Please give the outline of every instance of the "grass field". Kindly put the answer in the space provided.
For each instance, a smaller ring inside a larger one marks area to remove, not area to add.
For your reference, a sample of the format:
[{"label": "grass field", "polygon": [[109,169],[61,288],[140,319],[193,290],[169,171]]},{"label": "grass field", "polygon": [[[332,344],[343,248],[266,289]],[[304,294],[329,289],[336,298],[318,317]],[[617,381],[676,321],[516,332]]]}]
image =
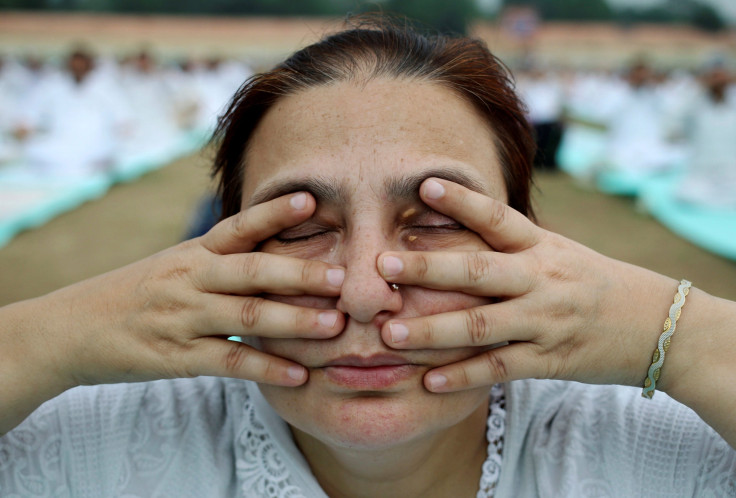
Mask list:
[{"label": "grass field", "polygon": [[[125,265],[176,243],[181,239],[197,202],[211,186],[207,153],[201,153],[178,161],[133,183],[116,186],[103,198],[57,218],[41,228],[23,233],[0,251],[0,305],[40,295],[81,279]],[[689,278],[697,286],[711,293],[736,300],[736,263],[708,253],[675,236],[650,218],[637,212],[633,199],[611,197],[579,187],[567,175],[545,173],[537,177],[537,209],[541,224],[610,256],[643,266],[676,278]]]}]

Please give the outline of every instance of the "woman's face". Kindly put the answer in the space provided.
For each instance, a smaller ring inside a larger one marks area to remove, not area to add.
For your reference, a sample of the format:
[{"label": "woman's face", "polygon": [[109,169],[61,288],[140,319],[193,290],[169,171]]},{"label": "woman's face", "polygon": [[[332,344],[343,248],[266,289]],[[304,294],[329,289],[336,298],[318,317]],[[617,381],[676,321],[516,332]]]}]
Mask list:
[{"label": "woman's face", "polygon": [[366,83],[345,82],[314,88],[280,99],[263,118],[250,142],[243,196],[243,208],[292,191],[309,191],[316,199],[318,208],[311,219],[263,243],[262,251],[338,264],[347,268],[340,298],[268,296],[283,302],[324,309],[336,308],[346,314],[346,328],[337,338],[326,340],[260,340],[260,349],[295,361],[309,368],[309,381],[298,389],[261,385],[260,389],[274,409],[295,428],[330,445],[351,448],[382,448],[406,442],[457,424],[487,402],[488,388],[449,394],[432,394],[423,387],[422,376],[431,368],[464,359],[480,352],[471,348],[444,350],[392,350],[381,341],[380,328],[389,318],[422,316],[481,305],[489,301],[458,292],[449,292],[406,286],[394,292],[377,271],[377,256],[385,251],[473,251],[490,249],[481,238],[447,217],[428,208],[418,197],[420,181],[431,176],[448,178],[492,197],[506,201],[506,193],[491,131],[468,102],[436,83],[377,78]]}]

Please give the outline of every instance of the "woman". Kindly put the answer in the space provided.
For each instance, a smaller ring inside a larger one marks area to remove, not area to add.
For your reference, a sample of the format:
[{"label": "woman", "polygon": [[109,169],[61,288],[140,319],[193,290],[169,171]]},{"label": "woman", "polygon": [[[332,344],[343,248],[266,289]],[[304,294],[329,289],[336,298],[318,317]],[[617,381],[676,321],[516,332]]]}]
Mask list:
[{"label": "woman", "polygon": [[[250,80],[237,94],[218,131],[220,147],[216,162],[226,219],[204,236],[112,273],[2,310],[2,373],[0,430],[9,430],[35,409],[33,415],[0,440],[0,480],[3,492],[83,496],[487,496],[691,495],[702,492],[725,496],[734,482],[736,436],[731,419],[736,398],[731,384],[735,305],[691,290],[657,387],[689,405],[727,440],[720,438],[688,409],[661,394],[649,402],[630,389],[553,381],[507,381],[536,377],[641,386],[676,281],[603,257],[530,223],[529,189],[532,143],[523,112],[501,65],[477,41],[424,37],[380,22],[339,33],[294,55],[275,70]],[[37,409],[39,404],[76,385],[126,383],[72,390]],[[216,376],[141,383],[130,382],[200,375]],[[249,345],[225,340],[230,335],[244,336]],[[693,358],[709,358],[692,370]]]}]

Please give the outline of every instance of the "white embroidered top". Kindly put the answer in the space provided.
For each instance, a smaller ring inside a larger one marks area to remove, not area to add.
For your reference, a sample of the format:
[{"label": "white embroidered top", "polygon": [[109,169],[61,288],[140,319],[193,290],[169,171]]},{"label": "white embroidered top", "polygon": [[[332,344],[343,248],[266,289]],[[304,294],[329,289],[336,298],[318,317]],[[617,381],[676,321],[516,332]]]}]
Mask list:
[{"label": "white embroidered top", "polygon": [[[323,493],[293,441],[288,427],[272,410],[253,383],[231,379],[201,378],[76,388],[43,405],[22,424],[0,439],[0,497],[13,497],[236,497],[325,498]],[[658,392],[653,402],[642,399],[636,390],[611,386],[595,387],[561,381],[520,381],[492,389],[487,434],[489,445],[477,496],[643,497],[662,496],[736,496],[736,452],[698,419],[693,412]]]}]

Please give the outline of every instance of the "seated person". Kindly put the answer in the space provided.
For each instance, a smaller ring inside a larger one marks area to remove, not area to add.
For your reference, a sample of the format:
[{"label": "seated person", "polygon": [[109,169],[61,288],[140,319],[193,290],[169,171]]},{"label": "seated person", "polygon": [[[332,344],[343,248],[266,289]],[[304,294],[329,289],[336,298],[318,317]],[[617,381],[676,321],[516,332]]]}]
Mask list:
[{"label": "seated person", "polygon": [[[479,41],[424,36],[380,21],[342,31],[302,50],[271,71],[254,77],[237,94],[218,128],[219,150],[215,160],[225,219],[204,235],[114,272],[0,310],[0,433],[0,482],[3,494],[50,496],[425,496],[727,496],[735,487],[734,369],[736,305],[664,276],[605,257],[534,225],[530,199],[533,139],[507,72]],[[651,357],[669,309],[677,330],[663,366]]]},{"label": "seated person", "polygon": [[689,117],[688,135],[692,146],[687,172],[676,192],[677,198],[685,202],[716,208],[736,210],[736,132],[736,102],[729,101],[727,92],[733,78],[724,67],[714,67],[703,76],[704,91],[701,98],[697,99]]},{"label": "seated person", "polygon": [[23,138],[23,156],[21,160],[41,176],[68,178],[82,178],[109,171],[115,158],[120,140],[120,133],[125,124],[125,115],[119,101],[121,97],[112,84],[95,72],[94,57],[82,50],[76,50],[68,56],[65,73],[56,77],[49,77],[33,91],[15,117],[16,135]]}]

